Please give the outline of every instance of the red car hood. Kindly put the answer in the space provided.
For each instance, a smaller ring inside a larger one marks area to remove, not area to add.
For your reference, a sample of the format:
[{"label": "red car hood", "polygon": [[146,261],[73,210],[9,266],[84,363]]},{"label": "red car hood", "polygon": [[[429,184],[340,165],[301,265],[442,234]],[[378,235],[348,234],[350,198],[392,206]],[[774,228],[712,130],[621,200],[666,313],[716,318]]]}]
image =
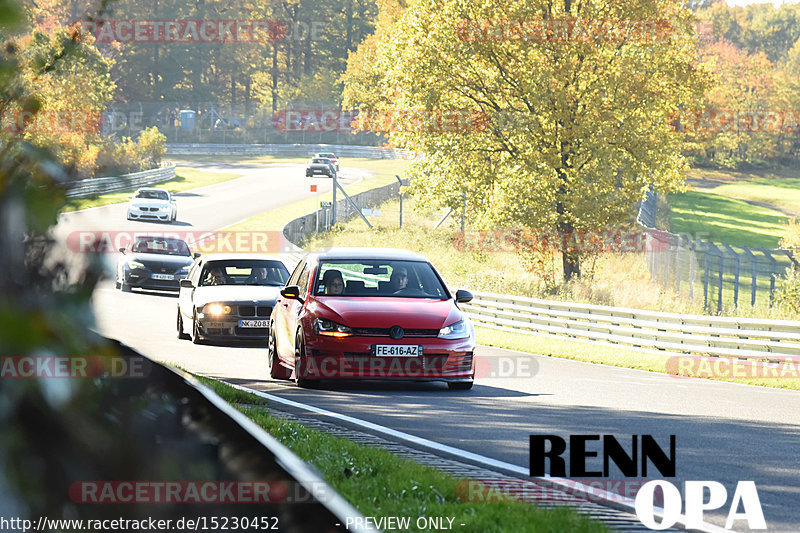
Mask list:
[{"label": "red car hood", "polygon": [[395,325],[408,329],[437,329],[461,320],[463,316],[452,300],[437,300],[417,298],[373,297],[346,297],[326,296],[317,298],[309,306],[309,310],[316,316],[332,320],[351,327],[388,328]]}]

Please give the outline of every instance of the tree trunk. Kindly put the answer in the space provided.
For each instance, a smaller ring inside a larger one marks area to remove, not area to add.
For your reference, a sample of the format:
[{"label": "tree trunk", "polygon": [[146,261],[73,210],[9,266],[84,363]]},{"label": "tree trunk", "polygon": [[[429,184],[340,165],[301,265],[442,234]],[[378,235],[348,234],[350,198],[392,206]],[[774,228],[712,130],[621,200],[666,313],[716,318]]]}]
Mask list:
[{"label": "tree trunk", "polygon": [[[559,238],[562,257],[563,277],[564,281],[570,281],[573,277],[580,278],[580,253],[572,250],[570,242],[574,229],[573,223],[565,215],[564,203],[560,200],[556,202],[556,211],[559,215],[556,229],[559,231]],[[557,169],[562,181],[558,192],[561,199],[566,195],[566,177],[563,169]],[[562,154],[562,161],[566,162],[566,156]]]},{"label": "tree trunk", "polygon": [[564,275],[564,281],[570,281],[573,277],[580,279],[581,274],[580,269],[580,255],[574,252],[562,251],[562,264]]},{"label": "tree trunk", "polygon": [[272,81],[271,85],[272,101],[272,109],[273,113],[277,113],[278,97],[278,46],[277,42],[273,44],[272,69]]},{"label": "tree trunk", "polygon": [[346,36],[345,41],[346,49],[345,47],[346,53],[352,51],[353,49],[353,0],[348,0],[346,7]]},{"label": "tree trunk", "polygon": [[248,74],[245,78],[244,97],[245,111],[244,122],[243,127],[247,127],[245,126],[251,117],[251,88],[252,82],[251,78]]}]

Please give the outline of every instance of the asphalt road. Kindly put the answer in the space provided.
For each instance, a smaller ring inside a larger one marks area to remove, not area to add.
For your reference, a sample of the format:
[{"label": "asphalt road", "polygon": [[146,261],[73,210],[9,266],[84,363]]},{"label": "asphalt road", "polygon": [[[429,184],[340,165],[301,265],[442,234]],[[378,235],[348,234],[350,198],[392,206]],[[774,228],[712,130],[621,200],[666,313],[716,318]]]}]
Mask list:
[{"label": "asphalt road", "polygon": [[[322,390],[302,390],[290,383],[269,380],[264,347],[197,346],[175,338],[176,297],[152,293],[120,293],[109,281],[99,285],[93,297],[99,331],[122,341],[157,360],[410,433],[430,440],[528,468],[529,434],[612,434],[620,438],[651,433],[662,446],[673,433],[677,442],[677,477],[669,480],[681,489],[682,480],[712,480],[722,482],[729,491],[724,513],[714,513],[709,520],[722,525],[738,480],[755,480],[769,531],[800,532],[800,452],[800,393],[675,377],[479,347],[480,368],[504,369],[505,375],[480,377],[472,391],[450,391],[441,384],[346,384]],[[265,171],[250,170],[245,178],[179,196],[180,221],[211,230],[254,213],[308,196],[308,188],[288,179],[289,168]],[[91,218],[107,225],[112,217],[126,227],[123,208],[116,206],[66,217],[64,230],[72,231],[79,220],[91,224]],[[739,520],[736,531],[747,531]],[[96,211],[108,212],[105,217],[97,218]],[[589,467],[603,464],[590,461]]]},{"label": "asphalt road", "polygon": [[[258,214],[311,197],[318,197],[320,201],[331,201],[332,180],[328,178],[305,178],[304,164],[253,164],[179,162],[179,166],[190,166],[203,170],[239,174],[243,177],[215,184],[174,194],[178,209],[177,221],[170,223],[126,220],[127,203],[116,204],[61,214],[54,232],[55,237],[68,245],[71,260],[80,261],[85,251],[97,249],[84,243],[91,242],[92,235],[102,238],[101,245],[105,253],[98,254],[112,277],[119,255],[118,248],[128,244],[135,233],[167,233],[174,234],[190,243],[204,235]],[[232,240],[219,245],[219,250],[207,249],[220,252],[259,251],[252,248],[257,238],[267,238],[267,251],[273,253],[281,250],[281,239],[278,232],[264,236],[244,235],[239,244]],[[338,178],[344,187],[371,176],[371,172],[343,166]],[[309,192],[312,184],[319,186],[316,193]]]}]

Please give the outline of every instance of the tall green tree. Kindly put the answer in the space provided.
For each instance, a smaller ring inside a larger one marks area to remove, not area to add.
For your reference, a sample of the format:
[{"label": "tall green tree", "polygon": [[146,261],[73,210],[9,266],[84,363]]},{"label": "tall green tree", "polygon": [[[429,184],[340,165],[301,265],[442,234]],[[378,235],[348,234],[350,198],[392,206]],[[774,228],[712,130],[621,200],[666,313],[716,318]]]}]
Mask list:
[{"label": "tall green tree", "polygon": [[[380,116],[393,142],[410,148],[426,156],[414,168],[411,192],[428,205],[446,205],[459,210],[466,203],[469,218],[479,225],[502,225],[542,230],[555,228],[567,237],[576,231],[597,231],[623,222],[651,183],[661,192],[681,188],[687,163],[680,154],[681,136],[670,127],[669,116],[677,107],[697,108],[713,77],[708,69],[698,62],[692,12],[672,0],[651,0],[633,4],[621,1],[524,0],[473,1],[446,0],[439,2],[416,0],[398,12],[379,21],[376,33],[351,59],[345,79],[345,105],[360,107],[363,116]],[[565,279],[580,275],[581,254],[570,247],[566,237],[560,248]],[[655,31],[645,30],[622,36],[614,31],[643,20],[661,21]],[[571,29],[565,38],[562,24],[566,21]],[[416,116],[405,110],[426,110]],[[536,28],[547,28],[544,38]]]}]

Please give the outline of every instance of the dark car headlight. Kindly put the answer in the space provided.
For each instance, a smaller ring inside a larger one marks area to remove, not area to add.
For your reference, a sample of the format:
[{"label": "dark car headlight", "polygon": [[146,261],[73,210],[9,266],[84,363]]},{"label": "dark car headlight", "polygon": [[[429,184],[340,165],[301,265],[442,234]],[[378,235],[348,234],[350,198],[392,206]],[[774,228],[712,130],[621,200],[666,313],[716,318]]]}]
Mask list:
[{"label": "dark car headlight", "polygon": [[468,325],[463,319],[448,326],[441,328],[438,335],[439,338],[448,339],[461,339],[470,337],[470,333]]},{"label": "dark car headlight", "polygon": [[329,320],[316,318],[313,322],[314,331],[319,335],[334,337],[346,337],[352,335],[352,329],[348,327]]},{"label": "dark car headlight", "polygon": [[145,265],[139,261],[135,259],[131,258],[126,263],[129,268],[133,270],[134,269],[145,269]]}]

